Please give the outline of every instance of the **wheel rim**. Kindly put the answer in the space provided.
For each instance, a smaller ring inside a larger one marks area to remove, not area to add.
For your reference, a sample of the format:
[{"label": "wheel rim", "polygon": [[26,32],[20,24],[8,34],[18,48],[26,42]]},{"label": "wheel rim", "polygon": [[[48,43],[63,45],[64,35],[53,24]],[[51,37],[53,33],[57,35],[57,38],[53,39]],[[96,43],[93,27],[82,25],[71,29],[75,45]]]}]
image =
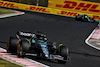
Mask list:
[{"label": "wheel rim", "polygon": [[23,53],[22,51],[22,47],[20,47],[20,50],[19,53],[21,57]]},{"label": "wheel rim", "polygon": [[19,56],[20,52],[20,44],[18,44],[17,52],[17,56]]},{"label": "wheel rim", "polygon": [[19,57],[23,57],[23,52],[22,45],[21,47],[19,43],[18,45],[17,52],[17,56]]},{"label": "wheel rim", "polygon": [[7,45],[7,50],[9,50],[9,47],[10,43],[9,45],[10,41],[9,39]]}]

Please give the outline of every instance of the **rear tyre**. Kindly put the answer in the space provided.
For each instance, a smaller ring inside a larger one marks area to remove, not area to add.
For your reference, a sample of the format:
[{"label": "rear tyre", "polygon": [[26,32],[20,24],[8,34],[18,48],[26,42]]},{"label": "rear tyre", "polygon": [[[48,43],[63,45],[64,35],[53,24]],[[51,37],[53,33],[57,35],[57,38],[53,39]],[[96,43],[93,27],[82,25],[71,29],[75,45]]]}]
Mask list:
[{"label": "rear tyre", "polygon": [[17,49],[19,40],[18,39],[14,37],[10,37],[8,40],[7,47],[7,51],[8,53],[12,52],[13,53],[17,53]]},{"label": "rear tyre", "polygon": [[7,53],[11,53],[11,51],[7,50]]},{"label": "rear tyre", "polygon": [[25,40],[23,40],[21,41],[21,45],[22,47],[24,52],[28,52],[29,48],[29,41]]},{"label": "rear tyre", "polygon": [[63,58],[64,56],[64,60],[58,60],[58,63],[63,63],[63,64],[67,63],[67,62],[69,59],[69,51],[67,47],[65,46],[61,46],[60,49],[60,54]]},{"label": "rear tyre", "polygon": [[22,47],[19,43],[17,50],[17,56],[20,57],[24,58],[25,56],[25,52],[24,52]]},{"label": "rear tyre", "polygon": [[21,40],[23,41],[19,42],[17,50],[17,56],[19,57],[23,57],[24,59],[26,52],[28,52],[29,48],[29,42],[26,40]]},{"label": "rear tyre", "polygon": [[82,21],[87,22],[88,20],[84,17],[82,17]]},{"label": "rear tyre", "polygon": [[75,19],[76,20],[78,21],[79,20],[79,16],[76,16]]},{"label": "rear tyre", "polygon": [[92,23],[96,22],[95,21],[95,19],[93,18],[89,21]]}]

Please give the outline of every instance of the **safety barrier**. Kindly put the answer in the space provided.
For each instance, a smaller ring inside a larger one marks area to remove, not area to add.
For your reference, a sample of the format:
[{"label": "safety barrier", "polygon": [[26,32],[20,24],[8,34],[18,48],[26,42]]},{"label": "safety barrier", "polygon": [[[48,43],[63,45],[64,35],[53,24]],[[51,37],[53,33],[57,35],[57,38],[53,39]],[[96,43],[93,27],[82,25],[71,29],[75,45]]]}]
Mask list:
[{"label": "safety barrier", "polygon": [[76,1],[72,0],[74,1],[70,0],[58,0],[60,1],[56,0],[49,0],[48,8],[49,7],[50,8],[54,8],[63,10],[67,10],[79,12],[91,13],[96,14],[100,14],[100,8],[99,10],[100,6],[100,3],[91,2],[83,1]]},{"label": "safety barrier", "polygon": [[62,10],[53,8],[42,7],[40,6],[29,5],[18,3],[11,2],[5,1],[0,1],[0,6],[7,7],[11,8],[20,9],[31,11],[39,12],[52,14],[64,16],[67,16],[74,17],[78,14],[86,14],[90,16],[95,18],[96,20],[100,20],[100,15],[98,14],[91,13],[81,12],[69,10],[64,10],[60,9]]}]

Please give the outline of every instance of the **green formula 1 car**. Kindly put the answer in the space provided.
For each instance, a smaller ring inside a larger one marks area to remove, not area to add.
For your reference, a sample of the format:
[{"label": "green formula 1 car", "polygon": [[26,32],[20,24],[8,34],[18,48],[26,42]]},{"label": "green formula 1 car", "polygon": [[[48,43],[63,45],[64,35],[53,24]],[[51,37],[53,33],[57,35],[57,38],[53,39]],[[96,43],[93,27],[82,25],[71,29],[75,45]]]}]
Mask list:
[{"label": "green formula 1 car", "polygon": [[27,32],[18,31],[16,35],[16,37],[11,37],[8,39],[7,48],[7,52],[10,53],[8,52],[13,53],[17,53],[17,56],[20,57],[25,57],[27,55],[34,55],[35,53],[35,56],[40,57],[42,57],[48,59],[52,59],[56,60],[61,63],[66,63],[69,59],[70,55],[69,54],[69,49],[65,46],[64,46],[61,44],[58,46],[57,47],[55,42],[48,42],[48,40],[45,34],[41,33],[42,32],[37,32],[33,33]]}]

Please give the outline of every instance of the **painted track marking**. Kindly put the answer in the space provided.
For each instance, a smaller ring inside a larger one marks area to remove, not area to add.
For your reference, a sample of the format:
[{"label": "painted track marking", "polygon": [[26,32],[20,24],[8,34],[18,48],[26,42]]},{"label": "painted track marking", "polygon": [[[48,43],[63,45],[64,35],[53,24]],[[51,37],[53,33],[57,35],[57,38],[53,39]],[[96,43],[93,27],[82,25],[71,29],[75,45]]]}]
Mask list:
[{"label": "painted track marking", "polygon": [[0,49],[0,57],[7,60],[22,66],[27,67],[50,67],[46,65],[33,60],[26,58],[19,58],[15,55],[11,55],[11,53],[7,53],[7,51],[5,49],[1,48]]}]

